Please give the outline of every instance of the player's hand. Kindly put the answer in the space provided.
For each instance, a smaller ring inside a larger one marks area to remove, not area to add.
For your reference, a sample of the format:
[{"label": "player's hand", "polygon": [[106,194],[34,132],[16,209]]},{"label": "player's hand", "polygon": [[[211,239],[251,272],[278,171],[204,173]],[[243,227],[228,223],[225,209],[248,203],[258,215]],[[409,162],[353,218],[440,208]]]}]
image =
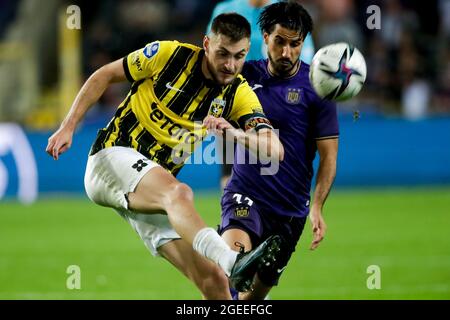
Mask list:
[{"label": "player's hand", "polygon": [[224,130],[230,129],[233,128],[231,124],[223,118],[217,118],[213,116],[209,115],[204,119],[203,124],[205,126],[209,132],[218,133],[222,134]]},{"label": "player's hand", "polygon": [[52,156],[54,160],[58,160],[60,154],[64,153],[66,151],[71,147],[73,134],[73,130],[69,128],[65,127],[60,127],[48,140],[48,144],[46,148],[46,152],[51,156]]},{"label": "player's hand", "polygon": [[209,115],[204,119],[203,124],[205,126],[209,133],[211,133],[224,136],[227,140],[232,140],[236,137],[238,137],[243,134],[244,134],[243,131],[237,129],[232,126],[228,121],[223,118],[217,118],[213,116]]},{"label": "player's hand", "polygon": [[312,225],[313,236],[313,240],[310,247],[310,250],[314,250],[318,247],[320,243],[324,238],[325,233],[327,227],[323,218],[320,210],[318,209],[312,208],[310,216],[311,225]]}]

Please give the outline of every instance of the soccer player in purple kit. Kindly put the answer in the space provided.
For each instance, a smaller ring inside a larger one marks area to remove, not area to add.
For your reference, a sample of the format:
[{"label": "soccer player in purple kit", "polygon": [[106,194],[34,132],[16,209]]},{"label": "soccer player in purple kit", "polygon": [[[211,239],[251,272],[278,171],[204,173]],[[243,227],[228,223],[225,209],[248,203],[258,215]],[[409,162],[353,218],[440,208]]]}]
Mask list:
[{"label": "soccer player in purple kit", "polygon": [[[312,31],[312,21],[310,16],[302,6],[294,2],[279,2],[266,7],[260,15],[259,24],[268,48],[268,59],[246,62],[242,73],[257,95],[267,116],[275,128],[279,130],[279,137],[284,147],[284,160],[279,165],[278,173],[271,175],[261,175],[261,171],[264,166],[260,164],[239,164],[236,160],[248,156],[247,151],[238,146],[235,157],[231,179],[225,188],[222,200],[222,218],[219,232],[229,245],[236,250],[250,250],[272,235],[279,234],[284,241],[276,264],[270,267],[260,266],[253,282],[251,291],[240,293],[239,299],[264,299],[272,287],[276,285],[292,254],[301,235],[308,215],[311,221],[313,233],[313,239],[310,249],[315,250],[324,237],[326,226],[321,211],[335,179],[339,129],[335,103],[320,99],[311,86],[309,79],[309,65],[299,60],[304,39],[307,34]],[[313,175],[313,162],[317,150],[320,158],[313,201],[310,210],[310,192]]]}]

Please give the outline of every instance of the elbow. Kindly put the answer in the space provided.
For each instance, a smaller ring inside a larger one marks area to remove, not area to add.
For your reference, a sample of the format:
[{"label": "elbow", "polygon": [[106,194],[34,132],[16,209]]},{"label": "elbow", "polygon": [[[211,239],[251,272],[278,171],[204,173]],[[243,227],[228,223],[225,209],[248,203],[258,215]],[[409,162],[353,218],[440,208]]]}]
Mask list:
[{"label": "elbow", "polygon": [[111,74],[106,66],[103,66],[103,67],[97,70],[94,74],[98,80],[104,82],[108,83],[112,82],[112,78],[113,78],[112,74]]},{"label": "elbow", "polygon": [[96,70],[91,76],[89,80],[96,83],[100,84],[107,85],[111,84],[113,81],[114,75],[111,71],[109,66],[105,65]]},{"label": "elbow", "polygon": [[98,69],[92,74],[91,75],[86,82],[88,84],[97,87],[107,85],[109,82],[104,73],[102,70],[103,69]]}]

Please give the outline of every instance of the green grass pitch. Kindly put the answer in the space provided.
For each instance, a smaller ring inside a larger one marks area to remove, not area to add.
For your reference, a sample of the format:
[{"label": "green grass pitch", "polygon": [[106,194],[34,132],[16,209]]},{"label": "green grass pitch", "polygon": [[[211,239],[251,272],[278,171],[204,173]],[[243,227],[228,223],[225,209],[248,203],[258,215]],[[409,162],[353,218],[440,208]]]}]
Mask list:
[{"label": "green grass pitch", "polygon": [[[325,240],[315,252],[309,251],[311,233],[309,221],[295,253],[278,286],[271,293],[271,299],[450,299],[450,188],[371,190],[334,190],[329,198],[324,211],[328,229]],[[112,210],[96,206],[85,199],[44,199],[29,207],[8,201],[0,203],[0,299],[199,299],[200,295],[193,285],[163,259],[152,257],[131,227]],[[216,226],[219,220],[219,194],[197,194],[196,206],[210,226]],[[67,275],[66,270],[69,265],[78,265],[81,269],[81,290],[69,290],[66,286]],[[381,273],[381,289],[368,290],[366,282],[369,276],[366,269],[371,265],[379,266]]]}]

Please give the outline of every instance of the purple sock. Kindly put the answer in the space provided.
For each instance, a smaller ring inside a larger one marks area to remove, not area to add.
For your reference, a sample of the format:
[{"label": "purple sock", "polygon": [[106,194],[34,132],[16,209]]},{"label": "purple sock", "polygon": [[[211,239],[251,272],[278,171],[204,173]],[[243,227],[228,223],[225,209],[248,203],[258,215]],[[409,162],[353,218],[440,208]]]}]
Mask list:
[{"label": "purple sock", "polygon": [[233,300],[239,300],[239,293],[236,289],[232,288],[230,288],[230,292]]}]

